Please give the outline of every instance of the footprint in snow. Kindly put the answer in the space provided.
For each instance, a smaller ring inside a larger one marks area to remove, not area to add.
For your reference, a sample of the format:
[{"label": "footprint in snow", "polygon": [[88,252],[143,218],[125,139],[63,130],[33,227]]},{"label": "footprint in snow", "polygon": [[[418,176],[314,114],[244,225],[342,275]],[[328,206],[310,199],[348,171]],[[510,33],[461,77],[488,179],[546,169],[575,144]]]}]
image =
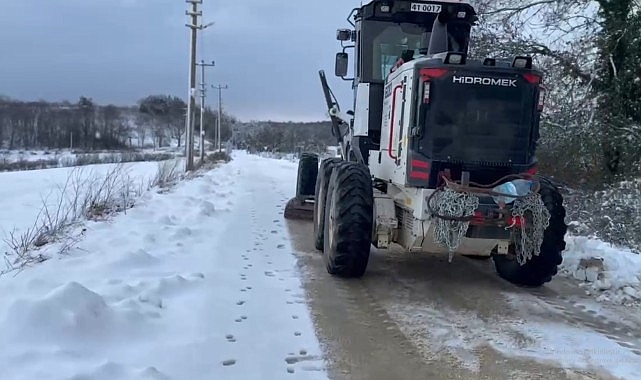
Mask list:
[{"label": "footprint in snow", "polygon": [[236,364],[236,360],[234,359],[229,359],[222,362],[223,367],[224,366],[230,366]]},{"label": "footprint in snow", "polygon": [[149,304],[158,308],[161,309],[163,308],[163,302],[161,298],[152,294],[146,293],[148,294],[143,294],[139,295],[138,300],[142,303]]},{"label": "footprint in snow", "polygon": [[285,245],[284,244],[281,244],[277,245],[277,248],[280,249],[284,249],[285,247]]},{"label": "footprint in snow", "polygon": [[320,359],[316,356],[308,356],[306,350],[302,349],[301,348],[300,353],[301,356],[290,355],[290,356],[285,358],[286,363],[291,365],[294,364],[305,361],[312,361]]},{"label": "footprint in snow", "polygon": [[204,201],[201,203],[200,210],[200,215],[208,217],[215,215],[216,211],[216,207],[215,206],[212,202],[208,201]]},{"label": "footprint in snow", "polygon": [[185,238],[193,235],[193,230],[187,227],[184,227],[179,229],[173,234],[174,238],[179,239],[185,239]]},{"label": "footprint in snow", "polygon": [[246,302],[242,300],[240,302],[239,300],[236,304],[240,306],[244,304]]},{"label": "footprint in snow", "polygon": [[267,271],[263,273],[265,274],[265,275],[269,277],[274,277],[274,276],[273,272]]}]

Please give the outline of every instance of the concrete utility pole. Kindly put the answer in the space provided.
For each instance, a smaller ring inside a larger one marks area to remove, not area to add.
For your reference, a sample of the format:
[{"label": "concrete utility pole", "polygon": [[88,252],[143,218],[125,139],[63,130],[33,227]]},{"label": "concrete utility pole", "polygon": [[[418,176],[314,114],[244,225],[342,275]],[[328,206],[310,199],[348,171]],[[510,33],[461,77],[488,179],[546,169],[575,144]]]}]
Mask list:
[{"label": "concrete utility pole", "polygon": [[218,90],[218,100],[219,98],[218,107],[218,113],[216,143],[219,152],[222,151],[221,140],[221,131],[222,109],[222,90],[224,89],[228,89],[228,86],[219,84],[220,85],[214,86],[211,87]]},{"label": "concrete utility pole", "polygon": [[186,10],[186,15],[191,17],[191,24],[186,24],[187,27],[191,29],[190,58],[189,73],[189,98],[186,119],[186,142],[185,146],[186,162],[186,171],[190,171],[194,169],[193,154],[193,144],[194,140],[193,135],[195,122],[193,113],[195,108],[196,86],[196,60],[197,34],[198,30],[202,30],[213,24],[203,25],[199,25],[198,17],[202,16],[202,12],[197,7],[202,4],[203,0],[184,0],[192,5],[191,10]]},{"label": "concrete utility pole", "polygon": [[205,67],[214,67],[215,65],[214,60],[210,64],[203,61],[205,60],[201,60],[201,62],[196,64],[201,67],[201,98],[200,121],[200,162],[202,163],[204,160],[204,147],[205,137],[203,128],[204,122],[205,104],[206,92],[205,71]]}]

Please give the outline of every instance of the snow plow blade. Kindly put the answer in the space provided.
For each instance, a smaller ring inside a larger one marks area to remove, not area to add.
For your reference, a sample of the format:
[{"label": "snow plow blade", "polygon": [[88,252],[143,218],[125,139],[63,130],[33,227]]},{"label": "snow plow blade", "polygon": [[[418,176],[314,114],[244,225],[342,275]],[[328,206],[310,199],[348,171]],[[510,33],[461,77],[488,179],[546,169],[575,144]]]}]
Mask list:
[{"label": "snow plow blade", "polygon": [[285,207],[284,216],[285,219],[303,220],[313,220],[314,204],[313,198],[299,198],[295,197],[290,200]]}]

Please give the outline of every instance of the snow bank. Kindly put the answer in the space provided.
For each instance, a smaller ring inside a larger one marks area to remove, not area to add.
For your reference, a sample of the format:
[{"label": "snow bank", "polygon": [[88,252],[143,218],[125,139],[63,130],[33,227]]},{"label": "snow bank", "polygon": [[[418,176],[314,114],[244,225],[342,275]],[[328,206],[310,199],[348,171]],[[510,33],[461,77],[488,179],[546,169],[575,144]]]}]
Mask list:
[{"label": "snow bank", "polygon": [[66,256],[50,260],[13,275],[0,276],[0,363],[2,380],[65,379],[81,380],[174,379],[298,379],[323,380],[327,378],[324,362],[298,274],[295,256],[289,252],[289,238],[282,216],[285,201],[293,195],[296,171],[293,163],[236,154],[233,161],[198,178],[180,183],[166,194],[148,192],[135,207],[107,222],[89,222],[84,240]]},{"label": "snow bank", "polygon": [[580,265],[581,260],[589,260],[593,258],[602,259],[603,263],[603,269],[596,280],[583,285],[596,296],[599,301],[608,301],[620,304],[631,304],[641,302],[641,256],[628,249],[616,248],[611,244],[592,238],[570,236],[566,238],[567,247],[563,254],[564,258],[561,267],[562,272],[573,277]]}]

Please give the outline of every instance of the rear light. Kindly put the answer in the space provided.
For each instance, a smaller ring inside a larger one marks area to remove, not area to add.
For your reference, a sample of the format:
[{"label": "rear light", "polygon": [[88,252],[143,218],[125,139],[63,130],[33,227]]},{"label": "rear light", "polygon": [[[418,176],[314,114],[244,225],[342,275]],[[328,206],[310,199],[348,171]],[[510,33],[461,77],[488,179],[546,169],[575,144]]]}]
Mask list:
[{"label": "rear light", "polygon": [[431,166],[429,162],[428,162],[415,159],[411,161],[411,166],[414,168],[424,169],[428,169],[429,170]]},{"label": "rear light", "polygon": [[478,211],[475,211],[471,221],[471,224],[476,225],[483,225],[485,221],[485,217],[482,212]]},{"label": "rear light", "polygon": [[537,108],[539,112],[543,111],[545,104],[547,93],[547,91],[545,87],[541,86],[539,86],[539,96],[538,101]]},{"label": "rear light", "polygon": [[439,68],[428,68],[424,69],[421,69],[420,72],[421,77],[423,81],[429,80],[433,78],[439,78],[445,75],[448,71],[447,69]]},{"label": "rear light", "polygon": [[536,175],[538,172],[538,168],[539,167],[535,166],[533,167],[529,169],[528,169],[526,173],[530,175]]},{"label": "rear light", "polygon": [[510,216],[508,219],[507,224],[508,222],[508,226],[512,227],[521,228],[525,226],[526,222],[523,217],[517,216]]},{"label": "rear light", "polygon": [[423,83],[423,104],[429,104],[430,100],[431,85],[430,82],[432,79],[439,78],[447,74],[448,70],[440,68],[428,68],[424,69],[421,69],[420,72],[421,79]]},{"label": "rear light", "polygon": [[409,173],[409,178],[417,180],[428,181],[430,177],[431,162],[429,162],[416,159],[412,159],[410,162],[411,166]]},{"label": "rear light", "polygon": [[429,80],[424,82],[423,83],[424,88],[423,93],[423,103],[425,104],[429,104],[430,98],[431,85]]},{"label": "rear light", "polygon": [[545,105],[546,95],[546,89],[541,85],[542,81],[542,77],[536,74],[532,73],[523,74],[524,79],[530,84],[534,84],[539,86],[539,94],[537,102],[537,109],[539,112],[543,111]]},{"label": "rear light", "polygon": [[538,75],[531,73],[527,73],[523,75],[523,76],[526,81],[531,84],[540,84],[542,80],[542,78]]}]

